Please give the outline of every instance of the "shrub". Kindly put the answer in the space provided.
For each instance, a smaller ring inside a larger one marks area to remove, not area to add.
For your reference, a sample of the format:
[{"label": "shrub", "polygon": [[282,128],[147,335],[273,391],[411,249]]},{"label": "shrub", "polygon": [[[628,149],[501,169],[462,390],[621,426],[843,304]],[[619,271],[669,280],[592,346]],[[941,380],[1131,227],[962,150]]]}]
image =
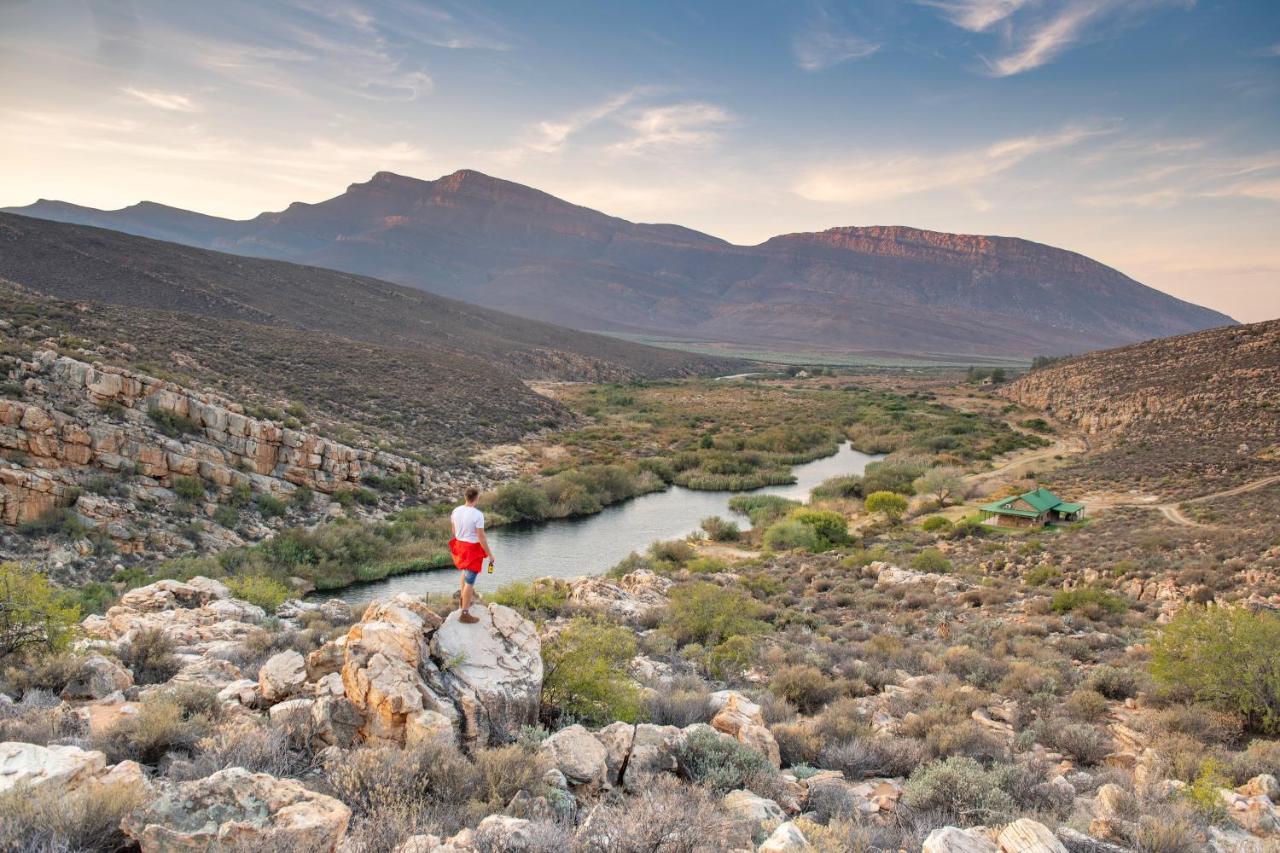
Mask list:
[{"label": "shrub", "polygon": [[1073,692],[1067,699],[1064,706],[1068,713],[1077,719],[1087,722],[1096,722],[1103,719],[1107,715],[1109,708],[1106,697],[1098,691],[1090,689],[1080,689]]},{"label": "shrub", "polygon": [[0,850],[48,853],[55,851],[106,851],[128,849],[128,840],[120,829],[122,819],[142,804],[146,792],[139,787],[120,785],[86,785],[70,791],[58,784],[46,784],[30,789],[22,784],[0,795]]},{"label": "shrub", "polygon": [[834,681],[812,665],[793,665],[780,668],[770,680],[769,689],[777,696],[795,705],[802,713],[811,714],[818,711],[838,694],[838,688]]},{"label": "shrub", "polygon": [[1195,698],[1222,710],[1242,715],[1250,729],[1267,734],[1280,734],[1280,654],[1280,617],[1266,612],[1254,613],[1241,608],[1193,606],[1185,607],[1166,625],[1152,644],[1151,673],[1162,684],[1186,691]]},{"label": "shrub", "polygon": [[1089,766],[1097,764],[1111,752],[1111,736],[1104,730],[1096,726],[1085,723],[1073,723],[1055,728],[1052,737],[1055,747],[1073,758],[1082,765]]},{"label": "shrub", "polygon": [[928,755],[923,743],[915,739],[889,736],[864,736],[833,744],[822,752],[820,763],[823,768],[841,770],[847,778],[853,780],[872,777],[892,777],[905,776],[925,762]]},{"label": "shrub", "polygon": [[1061,579],[1063,574],[1056,566],[1046,565],[1039,566],[1026,572],[1022,577],[1023,582],[1029,586],[1042,586]]},{"label": "shrub", "polygon": [[41,648],[52,651],[63,649],[72,637],[80,615],[78,606],[69,602],[66,595],[51,585],[43,574],[15,563],[0,563],[0,660],[17,653]]},{"label": "shrub", "polygon": [[569,592],[567,585],[550,582],[534,581],[509,583],[500,588],[488,597],[492,602],[514,608],[530,617],[549,618],[557,615],[568,602]]},{"label": "shrub", "polygon": [[1050,604],[1052,610],[1060,614],[1079,610],[1091,618],[1103,614],[1118,614],[1127,610],[1127,604],[1124,599],[1097,587],[1087,586],[1058,592],[1053,597]]},{"label": "shrub", "polygon": [[360,817],[402,807],[419,809],[432,805],[456,806],[463,804],[483,786],[480,773],[474,764],[466,759],[452,743],[439,739],[429,740],[404,748],[389,746],[365,746],[354,750],[337,752],[323,767],[323,783],[330,793],[343,801]]},{"label": "shrub", "polygon": [[286,514],[287,508],[286,503],[282,500],[272,495],[262,494],[257,497],[255,502],[260,513],[264,518],[271,518],[282,517]]},{"label": "shrub", "polygon": [[766,547],[776,551],[799,550],[814,552],[821,550],[821,541],[815,529],[797,520],[788,519],[777,522],[768,527],[764,534],[763,542]]},{"label": "shrub", "polygon": [[171,690],[149,695],[141,703],[136,713],[119,719],[112,727],[95,739],[94,747],[104,752],[111,763],[131,759],[153,766],[171,752],[192,754],[197,744],[210,730],[218,707],[215,691],[207,688],[188,690]]},{"label": "shrub", "polygon": [[1138,678],[1135,672],[1130,669],[1106,665],[1102,665],[1094,668],[1088,675],[1084,682],[1084,687],[1096,691],[1105,697],[1112,700],[1121,700],[1135,696],[1139,691],[1140,687]]},{"label": "shrub", "polygon": [[664,628],[679,644],[698,643],[713,648],[731,637],[756,635],[768,631],[768,625],[758,618],[763,612],[762,606],[742,590],[726,589],[708,583],[699,581],[680,585],[673,589]]},{"label": "shrub", "polygon": [[161,628],[149,628],[138,631],[128,643],[120,647],[117,653],[122,664],[131,670],[136,683],[140,685],[158,684],[167,681],[175,675],[181,666],[173,651],[174,645]]},{"label": "shrub", "polygon": [[692,724],[707,722],[710,715],[710,691],[700,679],[695,677],[675,680],[650,695],[648,705],[650,722],[660,725],[674,725],[681,728]]},{"label": "shrub", "polygon": [[741,533],[737,524],[717,516],[712,516],[702,520],[701,525],[702,529],[712,541],[723,542],[737,542],[741,537]]},{"label": "shrub", "polygon": [[901,519],[908,506],[907,499],[901,495],[887,490],[872,492],[867,498],[865,504],[867,512],[882,514],[886,520],[895,521]]},{"label": "shrub", "polygon": [[220,505],[215,511],[212,517],[214,522],[223,527],[230,529],[234,529],[239,525],[240,517],[239,511],[236,507],[229,505]]},{"label": "shrub", "polygon": [[1011,816],[1015,806],[1011,796],[1002,788],[1006,777],[998,769],[986,770],[975,760],[966,756],[956,756],[916,768],[905,783],[902,798],[905,805],[919,812],[935,811],[962,824],[997,823]]},{"label": "shrub", "polygon": [[785,789],[785,782],[763,754],[748,746],[708,728],[699,728],[690,733],[677,748],[676,757],[682,775],[696,784],[703,784],[716,793],[723,795],[735,790],[746,788],[766,798],[779,797]]},{"label": "shrub", "polygon": [[896,493],[900,495],[910,495],[914,493],[914,482],[926,472],[928,463],[915,459],[886,459],[867,464],[864,472],[862,486],[864,493],[868,495],[883,491]]},{"label": "shrub", "polygon": [[185,500],[194,501],[202,499],[206,492],[204,482],[199,477],[178,475],[172,478],[172,489],[177,496]]},{"label": "shrub", "polygon": [[291,591],[286,585],[271,577],[264,575],[248,575],[228,578],[226,583],[234,596],[261,607],[269,613],[273,613],[289,596]]},{"label": "shrub", "polygon": [[18,525],[18,531],[21,535],[30,536],[62,535],[72,539],[82,539],[88,532],[76,513],[68,506],[55,507],[35,518],[25,521]]},{"label": "shrub", "polygon": [[947,518],[943,516],[931,516],[924,519],[921,523],[921,529],[927,532],[945,532],[950,530],[953,526],[952,522]]},{"label": "shrub", "polygon": [[719,797],[700,787],[687,785],[668,774],[661,774],[642,787],[637,795],[616,801],[605,801],[592,809],[589,821],[585,821],[578,839],[580,849],[594,853],[633,853],[637,851],[659,851],[663,853],[692,853],[703,850],[725,850],[754,849],[750,828],[742,821],[724,810]]},{"label": "shrub", "polygon": [[589,725],[605,725],[616,720],[635,722],[642,716],[642,695],[639,687],[626,673],[626,666],[637,653],[635,639],[629,630],[579,617],[546,641],[543,647],[544,674],[543,699],[553,710]]},{"label": "shrub", "polygon": [[489,504],[493,511],[512,521],[535,521],[547,518],[549,514],[550,504],[545,493],[528,482],[516,482],[507,484],[498,489]]},{"label": "shrub", "polygon": [[832,511],[807,508],[800,508],[790,513],[790,518],[814,529],[818,537],[819,545],[823,550],[849,543],[848,522],[842,513]]},{"label": "shrub", "polygon": [[148,411],[148,416],[159,432],[174,439],[183,435],[195,433],[201,431],[201,425],[189,418],[175,413],[154,409]]},{"label": "shrub", "polygon": [[481,784],[479,790],[484,802],[496,809],[504,808],[518,792],[525,791],[535,795],[540,794],[543,787],[542,778],[552,766],[545,753],[530,749],[518,744],[510,744],[505,746],[478,750],[474,757]]},{"label": "shrub", "polygon": [[827,479],[811,490],[811,498],[819,500],[859,498],[863,496],[863,484],[861,475],[844,475]]},{"label": "shrub", "polygon": [[799,506],[798,502],[775,495],[739,495],[730,499],[729,507],[732,511],[746,515],[754,527],[764,527],[785,515],[794,508]]},{"label": "shrub", "polygon": [[938,548],[926,548],[916,555],[911,562],[911,568],[917,571],[931,573],[942,573],[949,572],[951,568],[951,562]]},{"label": "shrub", "polygon": [[958,498],[962,498],[968,489],[962,469],[948,466],[940,466],[930,470],[912,482],[915,493],[924,496],[931,496],[940,507]]}]

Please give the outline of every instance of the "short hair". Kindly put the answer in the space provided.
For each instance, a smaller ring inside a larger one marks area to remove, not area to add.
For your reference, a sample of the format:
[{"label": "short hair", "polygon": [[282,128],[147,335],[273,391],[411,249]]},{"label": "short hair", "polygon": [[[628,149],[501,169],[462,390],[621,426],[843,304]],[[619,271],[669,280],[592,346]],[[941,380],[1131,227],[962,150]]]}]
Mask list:
[{"label": "short hair", "polygon": [[476,500],[480,494],[480,490],[474,486],[469,486],[465,491],[465,498],[468,503]]}]

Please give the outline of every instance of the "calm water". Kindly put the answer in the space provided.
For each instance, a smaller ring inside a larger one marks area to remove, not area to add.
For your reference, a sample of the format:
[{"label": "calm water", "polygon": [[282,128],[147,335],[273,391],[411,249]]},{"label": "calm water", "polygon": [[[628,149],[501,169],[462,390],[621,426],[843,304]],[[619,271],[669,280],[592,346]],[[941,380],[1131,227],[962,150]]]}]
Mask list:
[{"label": "calm water", "polygon": [[[549,576],[572,577],[603,573],[633,552],[642,550],[655,541],[681,538],[698,529],[702,519],[716,514],[736,521],[743,530],[750,526],[747,518],[729,511],[729,500],[739,492],[696,491],[674,486],[665,491],[649,494],[607,508],[597,514],[583,518],[498,527],[487,534],[498,563],[494,573],[482,575],[477,586],[484,592],[513,581]],[[457,571],[448,568],[401,575],[320,595],[336,596],[358,605],[402,592],[414,594],[453,592],[459,584]],[[835,455],[793,467],[796,484],[762,488],[752,494],[773,494],[797,500],[807,500],[811,489],[828,478],[848,474],[861,474],[866,464],[881,457],[858,452],[845,443]]]}]

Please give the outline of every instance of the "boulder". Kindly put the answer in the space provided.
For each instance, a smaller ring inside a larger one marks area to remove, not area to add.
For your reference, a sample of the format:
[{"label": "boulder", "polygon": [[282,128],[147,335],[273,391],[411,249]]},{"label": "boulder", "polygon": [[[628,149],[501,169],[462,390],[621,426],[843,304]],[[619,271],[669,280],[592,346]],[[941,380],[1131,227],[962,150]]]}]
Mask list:
[{"label": "boulder", "polygon": [[504,851],[504,853],[515,853],[536,849],[532,822],[525,819],[496,814],[485,817],[475,829],[475,846],[485,850]]},{"label": "boulder", "polygon": [[997,836],[998,849],[1003,853],[1068,853],[1067,848],[1046,826],[1028,818],[1021,818],[1003,828]]},{"label": "boulder", "polygon": [[259,686],[257,681],[242,678],[231,682],[224,686],[218,693],[217,698],[222,704],[252,707],[257,703]]},{"label": "boulder", "polygon": [[921,848],[921,853],[998,853],[998,849],[994,843],[982,835],[955,827],[949,826],[933,830],[926,838]]},{"label": "boulder", "polygon": [[165,684],[169,686],[184,686],[188,685],[210,687],[219,691],[234,683],[244,680],[242,672],[231,662],[220,658],[204,657],[185,665]]},{"label": "boulder", "polygon": [[672,581],[648,570],[638,570],[616,580],[599,576],[575,579],[568,581],[570,589],[569,601],[581,607],[603,611],[614,620],[635,624],[652,611],[666,606],[669,602],[668,594]]},{"label": "boulder", "polygon": [[461,736],[466,746],[502,743],[514,740],[522,727],[536,724],[540,705],[543,673],[541,646],[535,626],[510,608],[494,604],[484,608],[471,608],[479,623],[465,625],[459,621],[460,611],[452,612],[431,639],[431,656],[439,667],[444,692],[458,709]]},{"label": "boulder", "polygon": [[407,745],[425,743],[433,741],[443,741],[455,744],[457,734],[453,719],[437,711],[423,709],[407,716],[405,720],[405,739]]},{"label": "boulder", "polygon": [[577,789],[593,792],[604,786],[608,777],[607,751],[604,745],[581,725],[572,725],[555,733],[542,742],[540,749],[550,757],[554,765],[564,776],[570,785]]},{"label": "boulder", "polygon": [[814,850],[798,827],[793,823],[789,821],[778,825],[772,833],[757,849],[757,853],[807,853]]},{"label": "boulder", "polygon": [[772,800],[761,797],[746,789],[739,789],[726,794],[723,799],[723,804],[727,811],[751,823],[758,832],[766,824],[783,820],[785,816],[783,808]]},{"label": "boulder", "polygon": [[1280,802],[1280,783],[1273,774],[1261,774],[1252,778],[1242,785],[1235,789],[1236,793],[1246,797],[1264,796],[1275,802]]},{"label": "boulder", "polygon": [[310,791],[296,781],[279,779],[264,773],[252,773],[240,767],[230,767],[200,780],[182,783],[163,791],[143,808],[127,816],[122,823],[123,832],[139,844],[143,853],[160,853],[238,849],[306,850],[312,853],[335,850],[344,837],[351,813],[348,807],[336,799]]},{"label": "boulder", "polygon": [[345,697],[328,695],[317,698],[311,706],[312,741],[348,749],[358,745],[360,729],[364,723],[364,719],[358,708]]},{"label": "boulder", "polygon": [[760,707],[736,691],[720,691],[711,695],[711,707],[717,711],[711,721],[712,727],[765,755],[776,769],[781,767],[780,750],[772,734],[764,723]]},{"label": "boulder", "polygon": [[606,755],[607,778],[610,785],[616,786],[621,783],[620,775],[624,768],[630,755],[635,735],[636,724],[617,721],[592,734],[604,748]]},{"label": "boulder", "polygon": [[69,788],[76,788],[106,771],[106,760],[103,752],[87,751],[74,746],[52,745],[47,747],[28,743],[6,742],[0,744],[0,794],[20,784],[32,787],[52,784]]},{"label": "boulder", "polygon": [[665,772],[676,772],[678,765],[676,754],[685,737],[685,732],[675,727],[644,723],[636,725],[630,752],[621,781],[624,789],[631,792],[642,790],[651,776]]},{"label": "boulder", "polygon": [[306,661],[298,651],[290,649],[273,656],[264,663],[259,672],[259,688],[263,700],[268,703],[279,702],[300,692],[307,679],[307,668]]},{"label": "boulder", "polygon": [[66,700],[95,700],[104,698],[116,692],[125,690],[132,686],[134,681],[131,673],[117,662],[99,654],[91,654],[81,664],[79,670],[62,691],[61,697]]}]

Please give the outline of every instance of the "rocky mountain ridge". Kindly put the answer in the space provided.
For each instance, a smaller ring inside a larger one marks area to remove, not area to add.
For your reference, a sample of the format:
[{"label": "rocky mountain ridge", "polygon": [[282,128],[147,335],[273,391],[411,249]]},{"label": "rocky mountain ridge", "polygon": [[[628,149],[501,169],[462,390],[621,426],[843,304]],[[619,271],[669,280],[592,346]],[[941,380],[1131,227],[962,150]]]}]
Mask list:
[{"label": "rocky mountain ridge", "polygon": [[111,228],[239,254],[288,260],[368,275],[574,328],[755,344],[764,342],[870,351],[1023,355],[1075,352],[1227,324],[1231,318],[1160,293],[1084,256],[1024,240],[931,232],[905,227],[836,228],[818,234],[785,234],[755,246],[739,246],[680,226],[633,223],[582,207],[528,187],[466,169],[429,182],[382,171],[331,199],[237,221],[174,212],[159,205],[138,205],[119,211],[101,211],[46,201],[10,212]]}]

